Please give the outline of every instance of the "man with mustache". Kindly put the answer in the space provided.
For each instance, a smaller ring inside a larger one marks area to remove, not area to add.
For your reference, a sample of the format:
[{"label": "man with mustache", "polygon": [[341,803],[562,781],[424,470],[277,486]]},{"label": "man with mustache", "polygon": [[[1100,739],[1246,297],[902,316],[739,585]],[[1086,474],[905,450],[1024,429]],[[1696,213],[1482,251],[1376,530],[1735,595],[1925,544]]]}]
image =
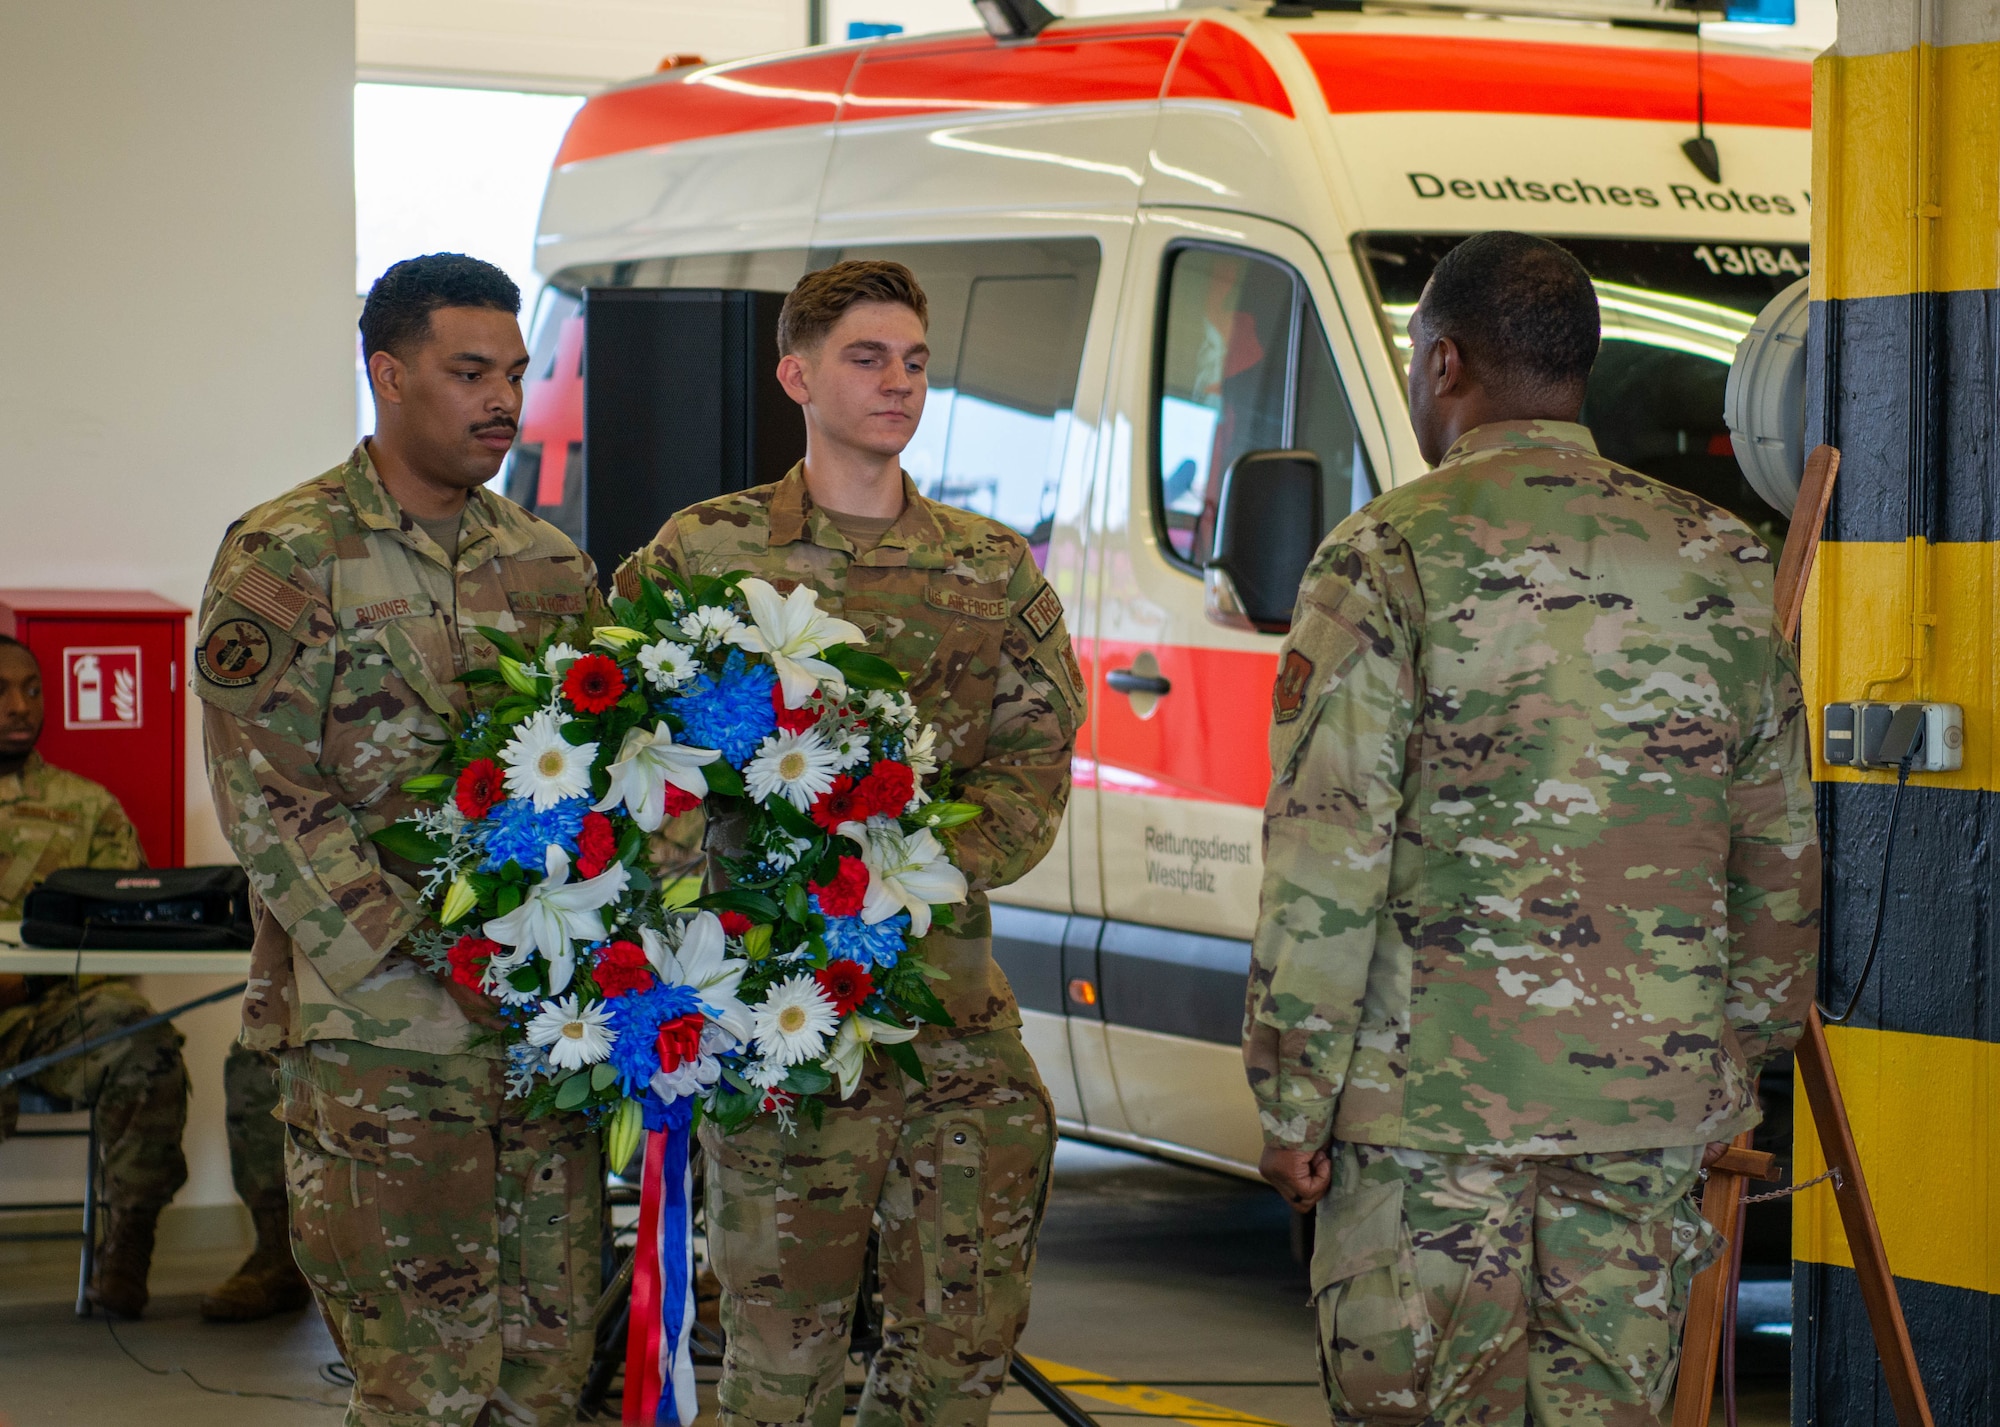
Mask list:
[{"label": "man with mustache", "polygon": [[528,1122],[507,1097],[490,1001],[436,978],[415,955],[411,935],[430,930],[406,865],[376,848],[369,837],[413,810],[403,782],[432,768],[450,716],[470,712],[473,696],[457,676],[498,658],[479,626],[508,632],[528,646],[596,607],[593,566],[562,533],[488,490],[516,434],[528,355],[518,326],[519,290],[497,267],[457,254],[435,254],[395,264],[371,288],[359,323],[376,411],[375,432],[340,466],[251,511],[226,534],[204,596],[194,663],[216,809],[261,903],[242,1044],[279,1056],[292,1248],[356,1378],[346,1420],[355,1427],[571,1423],[593,1344],[603,1170],[596,1136],[581,1117],[561,1113]]},{"label": "man with mustache", "polygon": [[[147,1283],[159,1214],[188,1177],[182,1146],[189,1088],[177,1031],[161,1025],[81,1057],[59,1063],[27,1083],[42,1093],[95,1106],[106,1224],[89,1291],[91,1302],[115,1317],[137,1318],[148,1302]],[[125,869],[143,865],[136,831],[115,796],[99,784],[46,762],[35,750],[45,723],[41,671],[33,652],[14,639],[0,635],[0,921],[20,920],[27,893],[51,872],[70,867]],[[128,981],[104,977],[0,975],[0,1069],[145,1020],[153,1009]],[[17,1091],[0,1091],[0,1141],[13,1131],[18,1111]]]}]

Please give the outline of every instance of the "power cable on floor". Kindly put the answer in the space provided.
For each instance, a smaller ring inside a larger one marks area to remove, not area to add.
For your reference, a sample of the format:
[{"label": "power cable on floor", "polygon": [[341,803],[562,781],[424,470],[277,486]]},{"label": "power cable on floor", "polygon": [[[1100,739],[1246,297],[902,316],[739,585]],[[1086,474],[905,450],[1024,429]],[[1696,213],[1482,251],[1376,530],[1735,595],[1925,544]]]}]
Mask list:
[{"label": "power cable on floor", "polygon": [[[157,1376],[183,1376],[198,1389],[209,1394],[245,1398],[287,1401],[337,1410],[346,1406],[345,1402],[329,1402],[310,1396],[241,1389],[214,1387],[202,1382],[189,1370],[184,1367],[156,1368],[144,1362],[124,1343],[111,1319],[107,1318],[103,1320],[112,1340],[127,1359],[146,1373]],[[326,1369],[322,1368],[322,1376],[326,1376]]]}]

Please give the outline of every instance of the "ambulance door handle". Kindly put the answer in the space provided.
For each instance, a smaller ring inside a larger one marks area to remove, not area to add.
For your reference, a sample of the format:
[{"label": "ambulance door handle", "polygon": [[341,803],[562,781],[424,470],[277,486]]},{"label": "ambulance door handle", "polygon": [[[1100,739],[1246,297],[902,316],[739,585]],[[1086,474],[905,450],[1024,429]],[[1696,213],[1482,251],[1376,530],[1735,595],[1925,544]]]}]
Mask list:
[{"label": "ambulance door handle", "polygon": [[1107,684],[1114,691],[1129,695],[1142,695],[1163,696],[1171,692],[1171,682],[1163,676],[1138,672],[1130,668],[1108,670],[1106,677]]}]

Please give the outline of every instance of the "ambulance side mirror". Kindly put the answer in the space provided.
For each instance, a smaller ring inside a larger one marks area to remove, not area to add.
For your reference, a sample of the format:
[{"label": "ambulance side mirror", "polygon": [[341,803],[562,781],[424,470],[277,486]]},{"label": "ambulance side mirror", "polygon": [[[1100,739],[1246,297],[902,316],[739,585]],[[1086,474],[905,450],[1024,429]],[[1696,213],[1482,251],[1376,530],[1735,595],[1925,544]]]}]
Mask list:
[{"label": "ambulance side mirror", "polygon": [[1212,556],[1205,566],[1205,610],[1209,619],[1224,626],[1269,633],[1288,632],[1300,584],[1321,537],[1323,525],[1322,467],[1315,453],[1304,450],[1259,450],[1241,455],[1224,474],[1219,497]]}]

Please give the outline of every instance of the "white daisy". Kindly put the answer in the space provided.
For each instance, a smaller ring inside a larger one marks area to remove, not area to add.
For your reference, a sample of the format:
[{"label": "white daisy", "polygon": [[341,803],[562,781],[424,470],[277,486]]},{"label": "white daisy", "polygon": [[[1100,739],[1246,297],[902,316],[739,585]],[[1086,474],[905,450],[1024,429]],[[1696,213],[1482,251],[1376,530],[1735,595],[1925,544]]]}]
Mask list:
[{"label": "white daisy", "polygon": [[773,984],[767,992],[765,1001],[753,1010],[753,1034],[765,1061],[787,1066],[797,1065],[818,1058],[837,1027],[838,1017],[833,1005],[810,975],[799,974]]},{"label": "white daisy", "polygon": [[797,864],[798,859],[812,848],[811,840],[776,831],[765,845],[766,856],[772,867],[779,871],[788,871]]},{"label": "white daisy", "polygon": [[552,676],[560,678],[568,665],[580,657],[580,651],[562,641],[551,645],[544,655],[542,662],[544,670]]},{"label": "white daisy", "polygon": [[937,732],[935,725],[925,724],[918,730],[906,736],[903,752],[903,761],[910,766],[919,782],[937,773],[940,763],[936,750]]},{"label": "white daisy", "polygon": [[655,688],[665,691],[677,688],[694,677],[697,667],[694,657],[686,645],[672,640],[663,639],[639,649],[637,657],[647,679]]},{"label": "white daisy", "polygon": [[561,718],[545,709],[523,723],[498,756],[507,766],[505,785],[512,796],[531,798],[537,811],[545,811],[565,799],[588,794],[590,783],[590,769],[599,748],[595,742],[572,746],[561,736]]},{"label": "white daisy", "polygon": [[816,728],[800,733],[780,730],[767,737],[743,770],[747,790],[754,800],[764,804],[774,795],[781,795],[801,812],[808,809],[815,798],[829,791],[839,764],[836,756]]},{"label": "white daisy", "polygon": [[906,727],[915,720],[916,712],[915,705],[907,693],[871,690],[865,695],[864,706],[868,713],[879,717],[892,726],[900,728]]},{"label": "white daisy", "polygon": [[836,759],[834,766],[839,771],[844,771],[869,759],[869,741],[867,728],[844,724],[836,724],[831,735],[827,737],[828,746]]},{"label": "white daisy", "polygon": [[772,1090],[782,1084],[788,1073],[790,1067],[768,1060],[761,1059],[744,1065],[741,1074],[746,1081],[761,1090]]},{"label": "white daisy", "polygon": [[600,1003],[580,1009],[575,994],[544,1003],[541,1010],[529,1023],[526,1031],[528,1043],[545,1049],[550,1063],[560,1069],[572,1070],[601,1061],[607,1057],[614,1038],[607,1028],[608,1014]]},{"label": "white daisy", "polygon": [[718,606],[702,606],[684,615],[679,622],[679,628],[704,649],[711,649],[725,642],[732,642],[732,636],[742,628],[743,621],[732,610]]}]

